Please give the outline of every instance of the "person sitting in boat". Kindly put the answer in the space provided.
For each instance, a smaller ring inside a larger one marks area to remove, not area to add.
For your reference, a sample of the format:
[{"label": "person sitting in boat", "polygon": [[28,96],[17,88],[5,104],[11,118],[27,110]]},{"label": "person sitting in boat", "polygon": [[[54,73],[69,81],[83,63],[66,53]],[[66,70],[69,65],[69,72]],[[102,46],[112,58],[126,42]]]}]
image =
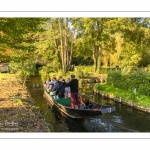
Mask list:
[{"label": "person sitting in boat", "polygon": [[48,88],[50,91],[51,92],[53,88],[54,83],[53,85],[52,81],[50,84],[49,82],[49,88]]},{"label": "person sitting in boat", "polygon": [[57,82],[58,82],[59,86],[60,85],[63,79],[63,78],[64,77],[60,76]]},{"label": "person sitting in boat", "polygon": [[52,90],[50,90],[54,93],[55,93],[59,86],[59,85],[56,78],[54,77],[52,82],[53,84]]},{"label": "person sitting in boat", "polygon": [[64,98],[65,97],[65,93],[64,95],[65,91],[65,86],[64,88],[63,84],[60,84],[55,93],[58,98]]},{"label": "person sitting in boat", "polygon": [[47,85],[45,80],[44,87],[44,89],[47,89]]},{"label": "person sitting in boat", "polygon": [[86,93],[82,93],[80,101],[80,108],[87,108],[87,107],[89,104],[89,100],[86,99],[85,94]]},{"label": "person sitting in boat", "polygon": [[44,88],[46,89],[50,89],[49,88],[51,82],[51,79],[49,78],[48,77],[44,84]]},{"label": "person sitting in boat", "polygon": [[[66,87],[65,78],[64,80],[61,76],[59,79],[59,82],[58,82],[60,86],[62,86],[65,90],[64,95],[65,93],[65,98],[70,97],[70,87]],[[68,78],[67,83],[70,81],[70,78]]]},{"label": "person sitting in boat", "polygon": [[59,81],[59,85],[63,86],[65,88],[66,87],[65,83],[65,79],[61,78]]},{"label": "person sitting in boat", "polygon": [[49,78],[48,78],[47,78],[46,83],[48,86],[50,81],[51,83],[51,79]]}]

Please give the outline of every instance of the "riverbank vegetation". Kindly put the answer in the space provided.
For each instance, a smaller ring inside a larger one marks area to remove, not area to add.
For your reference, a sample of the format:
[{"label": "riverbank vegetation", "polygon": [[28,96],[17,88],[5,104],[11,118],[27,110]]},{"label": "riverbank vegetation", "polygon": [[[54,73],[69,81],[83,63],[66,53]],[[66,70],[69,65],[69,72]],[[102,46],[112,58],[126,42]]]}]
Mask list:
[{"label": "riverbank vegetation", "polygon": [[97,93],[97,91],[101,94],[111,95],[110,96],[111,99],[116,99],[121,102],[123,100],[127,102],[128,102],[132,100],[134,104],[141,105],[139,106],[149,107],[150,105],[150,97],[148,96],[143,95],[138,93],[135,88],[133,91],[129,90],[131,91],[120,89],[121,88],[116,88],[112,86],[105,83],[106,84],[100,84],[98,83],[94,85],[93,90],[96,90]]},{"label": "riverbank vegetation", "polygon": [[129,73],[124,73],[121,71],[109,71],[107,77],[107,83],[108,85],[112,85],[113,87],[118,88],[129,91],[133,91],[135,88],[138,93],[143,95],[150,96],[150,72],[140,70],[140,69],[132,71]]},{"label": "riverbank vegetation", "polygon": [[146,71],[142,69],[137,69],[139,70],[133,70],[129,73],[118,70],[114,71],[109,71],[107,75],[107,82],[103,84],[97,84],[92,88],[95,90],[99,92],[104,94],[111,95],[110,98],[121,100],[123,100],[127,102],[133,101],[134,105],[139,105],[143,107],[149,107],[150,105],[150,88],[149,90],[150,82],[150,72]]}]

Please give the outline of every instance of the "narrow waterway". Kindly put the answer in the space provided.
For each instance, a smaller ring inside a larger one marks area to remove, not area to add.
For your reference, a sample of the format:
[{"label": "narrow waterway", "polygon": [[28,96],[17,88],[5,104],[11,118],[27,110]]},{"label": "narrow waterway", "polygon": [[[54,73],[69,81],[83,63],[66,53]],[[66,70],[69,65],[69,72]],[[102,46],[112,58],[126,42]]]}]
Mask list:
[{"label": "narrow waterway", "polygon": [[106,100],[97,95],[93,95],[92,85],[80,85],[80,92],[84,92],[90,96],[93,101],[103,104],[112,105],[116,107],[116,111],[114,112],[95,117],[87,118],[89,119],[84,119],[81,121],[73,121],[64,117],[61,116],[57,110],[49,108],[47,105],[46,101],[43,96],[43,85],[41,79],[39,75],[37,75],[27,82],[27,86],[35,103],[40,109],[41,113],[45,116],[45,120],[49,126],[50,130],[53,132],[150,132],[150,114],[149,114],[135,110],[134,109],[121,104],[113,101],[114,100]]}]

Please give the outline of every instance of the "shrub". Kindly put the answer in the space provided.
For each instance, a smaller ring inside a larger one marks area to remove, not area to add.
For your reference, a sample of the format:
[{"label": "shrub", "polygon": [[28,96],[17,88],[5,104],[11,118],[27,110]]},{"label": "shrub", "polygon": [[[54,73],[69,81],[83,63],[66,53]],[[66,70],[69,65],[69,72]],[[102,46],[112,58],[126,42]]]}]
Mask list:
[{"label": "shrub", "polygon": [[93,88],[93,89],[100,90],[104,90],[105,88],[105,86],[98,83],[96,83]]},{"label": "shrub", "polygon": [[118,87],[119,84],[121,80],[122,75],[121,77],[121,72],[119,71],[109,71],[107,77],[107,83],[113,86]]},{"label": "shrub", "polygon": [[134,91],[132,90],[136,89],[138,93],[148,96],[150,96],[150,76],[149,72],[135,71],[131,72],[127,74],[122,74],[121,71],[109,71],[108,73],[107,80],[107,84],[111,85],[117,88],[124,89],[122,90]]}]

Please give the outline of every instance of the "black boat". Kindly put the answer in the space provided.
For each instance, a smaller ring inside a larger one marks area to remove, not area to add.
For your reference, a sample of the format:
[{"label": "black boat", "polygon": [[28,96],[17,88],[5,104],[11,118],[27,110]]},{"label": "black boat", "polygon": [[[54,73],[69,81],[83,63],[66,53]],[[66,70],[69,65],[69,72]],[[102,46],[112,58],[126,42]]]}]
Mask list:
[{"label": "black boat", "polygon": [[45,89],[44,91],[44,95],[43,95],[47,102],[47,103],[50,107],[54,107],[58,109],[61,114],[66,116],[72,119],[80,119],[89,117],[93,116],[102,115],[108,113],[114,112],[117,109],[113,106],[105,105],[103,105],[90,101],[89,99],[89,107],[85,108],[73,108],[69,107],[71,106],[71,99],[69,98],[55,98],[55,96],[54,95],[50,95]]}]

